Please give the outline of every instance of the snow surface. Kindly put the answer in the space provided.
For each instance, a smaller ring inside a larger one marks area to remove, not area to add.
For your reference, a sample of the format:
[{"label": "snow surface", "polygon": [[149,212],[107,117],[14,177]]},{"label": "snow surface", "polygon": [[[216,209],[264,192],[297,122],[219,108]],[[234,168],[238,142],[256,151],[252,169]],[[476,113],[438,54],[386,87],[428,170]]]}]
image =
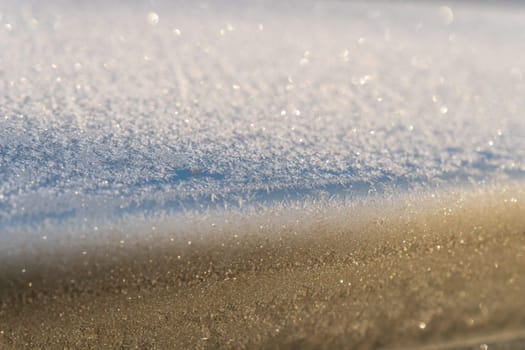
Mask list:
[{"label": "snow surface", "polygon": [[160,214],[217,207],[238,208],[251,204],[327,195],[360,196],[368,193],[517,179],[525,176],[525,13],[521,7],[495,8],[464,4],[455,6],[392,4],[359,4],[343,2],[258,3],[251,6],[234,2],[197,3],[76,1],[51,3],[3,1],[0,7],[0,230],[13,231],[68,221],[76,230],[133,214],[150,219]]}]

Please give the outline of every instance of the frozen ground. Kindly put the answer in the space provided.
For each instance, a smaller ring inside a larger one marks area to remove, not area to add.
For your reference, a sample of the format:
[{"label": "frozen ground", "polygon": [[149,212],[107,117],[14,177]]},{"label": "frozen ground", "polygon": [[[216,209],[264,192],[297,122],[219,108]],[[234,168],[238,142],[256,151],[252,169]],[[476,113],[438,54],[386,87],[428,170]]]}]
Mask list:
[{"label": "frozen ground", "polygon": [[247,6],[237,2],[198,3],[75,1],[54,2],[2,1],[0,8],[0,229],[12,232],[68,222],[67,227],[88,231],[94,227],[131,214],[140,218],[212,207],[238,208],[248,204],[315,197],[328,194],[351,198],[372,192],[386,192],[518,178],[525,174],[525,13],[522,8],[497,8],[463,5],[444,7],[437,5],[378,5],[337,2],[309,2]]},{"label": "frozen ground", "polygon": [[[109,349],[120,348],[175,349],[474,349],[521,349],[525,341],[525,242],[524,187],[505,187],[417,197],[397,196],[395,200],[347,208],[338,205],[319,211],[319,207],[302,207],[286,216],[288,206],[268,215],[241,216],[235,212],[217,219],[201,217],[187,233],[172,225],[165,235],[144,231],[138,245],[126,240],[112,243],[106,238],[100,246],[73,244],[55,254],[33,254],[20,259],[0,257],[0,348],[13,349],[56,348]],[[49,238],[39,244],[41,252],[54,246]]]},{"label": "frozen ground", "polygon": [[10,348],[233,348],[442,348],[455,349],[518,348],[525,342],[525,186],[525,9],[519,5],[429,4],[329,2],[276,3],[132,1],[0,1],[0,348]]}]

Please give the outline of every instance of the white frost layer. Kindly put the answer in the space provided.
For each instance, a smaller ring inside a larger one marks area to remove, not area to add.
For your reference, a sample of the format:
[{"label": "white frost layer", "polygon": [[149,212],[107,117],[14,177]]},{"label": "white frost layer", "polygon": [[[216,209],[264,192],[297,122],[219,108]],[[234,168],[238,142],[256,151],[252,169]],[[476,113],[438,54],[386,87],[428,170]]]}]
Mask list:
[{"label": "white frost layer", "polygon": [[0,229],[5,232],[41,229],[62,222],[77,230],[94,228],[102,222],[115,222],[129,215],[145,218],[214,206],[234,208],[248,204],[319,196],[319,191],[350,197],[373,191],[396,191],[440,185],[501,181],[524,177],[525,167],[525,13],[522,8],[489,9],[470,4],[445,9],[438,6],[334,3],[261,4],[249,8],[235,2],[183,4],[96,1],[47,4],[6,1],[0,7]]}]

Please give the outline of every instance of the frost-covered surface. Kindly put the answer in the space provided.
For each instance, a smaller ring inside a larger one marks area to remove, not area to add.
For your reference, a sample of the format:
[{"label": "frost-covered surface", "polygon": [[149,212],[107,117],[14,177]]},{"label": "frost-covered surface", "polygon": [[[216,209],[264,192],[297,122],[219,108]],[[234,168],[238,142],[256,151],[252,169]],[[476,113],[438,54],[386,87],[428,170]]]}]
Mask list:
[{"label": "frost-covered surface", "polygon": [[65,220],[78,229],[131,214],[146,217],[214,206],[236,208],[251,203],[319,195],[318,189],[333,194],[362,195],[371,190],[383,191],[521,178],[525,173],[525,15],[521,7],[498,9],[464,5],[448,8],[431,5],[363,5],[347,3],[261,4],[249,7],[233,2],[176,4],[128,2],[78,1],[50,3],[3,1],[0,6],[0,231],[55,223]]}]

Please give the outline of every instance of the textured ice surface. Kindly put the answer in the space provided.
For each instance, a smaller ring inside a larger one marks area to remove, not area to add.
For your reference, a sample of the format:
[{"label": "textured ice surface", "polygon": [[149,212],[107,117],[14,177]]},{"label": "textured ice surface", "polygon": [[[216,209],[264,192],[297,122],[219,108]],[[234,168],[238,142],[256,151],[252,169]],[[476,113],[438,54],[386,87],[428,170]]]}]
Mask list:
[{"label": "textured ice surface", "polygon": [[373,191],[394,191],[519,178],[525,174],[525,17],[522,7],[498,9],[461,4],[448,9],[435,5],[323,3],[263,4],[248,7],[235,2],[192,3],[77,1],[52,3],[5,1],[0,6],[0,230],[9,231],[66,221],[77,227],[94,227],[99,222],[116,220],[130,214],[147,217],[215,206],[235,208],[251,203],[321,196],[320,192],[353,197]]},{"label": "textured ice surface", "polygon": [[337,2],[260,3],[248,6],[239,1],[182,2],[0,0],[0,348],[376,348],[450,342],[448,348],[471,344],[524,343],[525,311],[525,188],[513,182],[525,176],[525,13],[521,7],[489,8],[478,4],[420,5]]}]

